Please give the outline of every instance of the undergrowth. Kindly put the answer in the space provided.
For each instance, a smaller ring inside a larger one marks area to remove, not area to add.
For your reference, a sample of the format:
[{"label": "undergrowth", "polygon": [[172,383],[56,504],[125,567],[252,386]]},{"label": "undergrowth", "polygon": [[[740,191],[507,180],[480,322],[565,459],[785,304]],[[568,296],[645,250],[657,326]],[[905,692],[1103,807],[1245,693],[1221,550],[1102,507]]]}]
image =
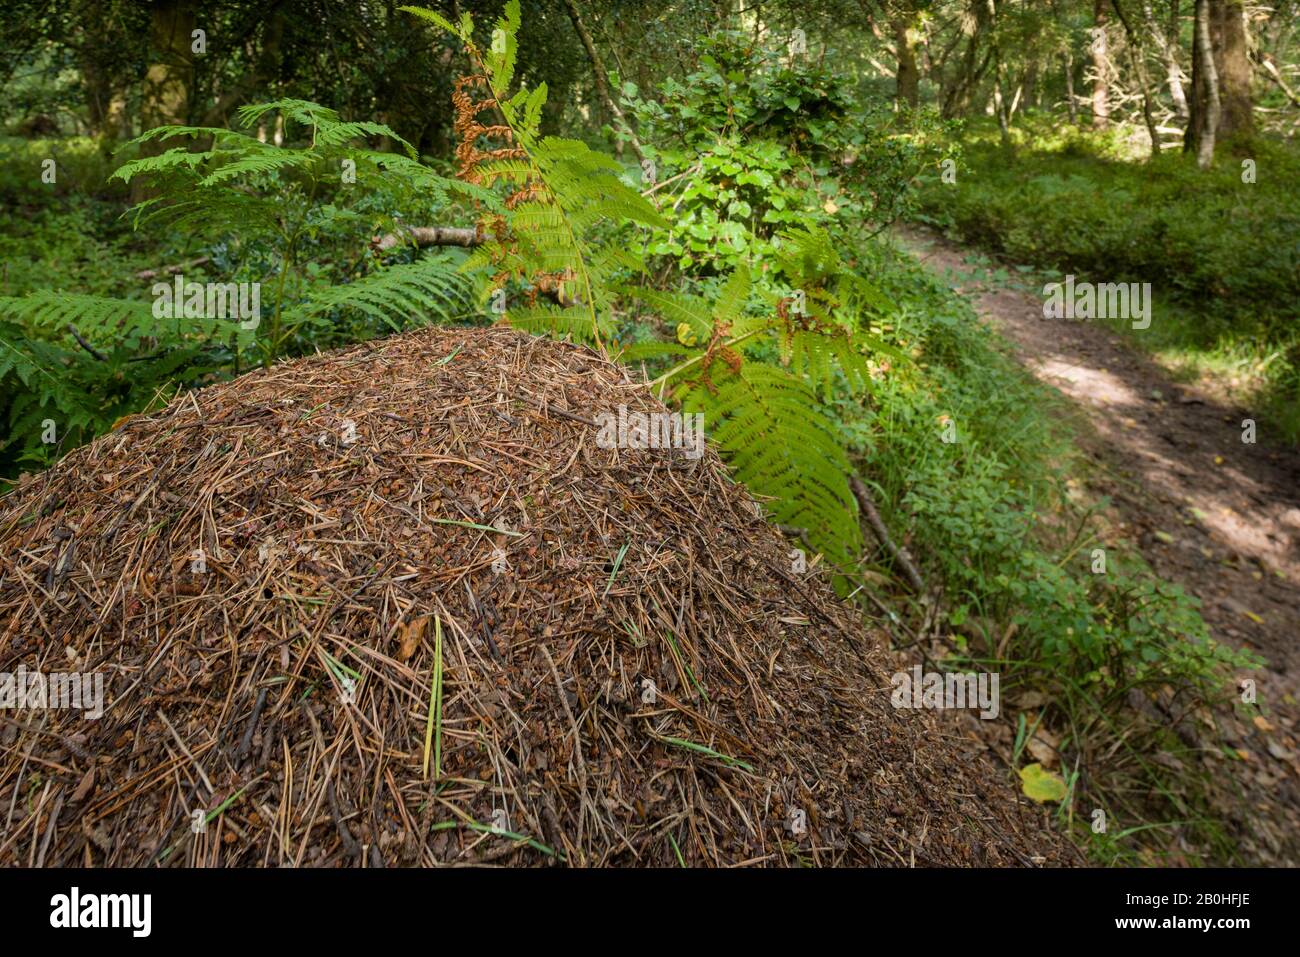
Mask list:
[{"label": "undergrowth", "polygon": [[[887,335],[914,356],[916,364],[880,377],[870,405],[843,404],[843,417],[864,474],[875,488],[887,524],[918,558],[928,582],[941,591],[938,634],[947,667],[1001,672],[1005,715],[1020,726],[1013,764],[1035,761],[1023,745],[1036,737],[1052,743],[1068,793],[1058,813],[1103,863],[1156,859],[1180,836],[1209,860],[1227,860],[1233,851],[1210,808],[1211,766],[1171,730],[1174,718],[1190,713],[1202,718],[1233,693],[1232,672],[1259,663],[1211,640],[1196,598],[1157,577],[1136,554],[1108,541],[1100,514],[1107,502],[1085,500],[1065,407],[1024,372],[967,303],[902,252],[867,246],[863,265],[899,307]],[[909,616],[895,598],[896,626],[925,652],[925,636],[909,633],[924,616],[916,607]],[[1091,830],[1096,809],[1110,822],[1105,833]],[[954,442],[939,441],[940,432],[951,425]],[[893,575],[886,555],[877,570]]]},{"label": "undergrowth", "polygon": [[1258,405],[1286,439],[1300,441],[1300,219],[1300,162],[1290,150],[1263,138],[1222,155],[1213,171],[1201,171],[1179,151],[1171,150],[1152,163],[1130,157],[1115,136],[1029,122],[1015,133],[1015,161],[1010,163],[993,130],[977,123],[968,130],[955,182],[946,182],[937,168],[923,178],[919,220],[1016,262],[1072,273],[1082,281],[1151,283],[1154,303],[1152,326],[1139,332],[1118,321],[1116,328],[1188,377],[1204,371],[1226,383],[1244,401]]}]

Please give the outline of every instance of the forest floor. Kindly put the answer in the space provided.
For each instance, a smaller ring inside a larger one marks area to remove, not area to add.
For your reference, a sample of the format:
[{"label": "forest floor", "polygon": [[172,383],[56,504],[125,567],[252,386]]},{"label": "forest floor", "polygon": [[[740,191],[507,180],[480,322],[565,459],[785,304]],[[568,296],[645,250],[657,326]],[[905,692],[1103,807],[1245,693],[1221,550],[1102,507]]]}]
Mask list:
[{"label": "forest floor", "polygon": [[978,314],[1001,332],[1027,370],[1068,399],[1081,420],[1076,442],[1089,463],[1084,475],[1090,496],[1109,496],[1110,533],[1137,550],[1157,574],[1201,599],[1202,614],[1214,637],[1224,644],[1256,651],[1268,666],[1246,676],[1255,678],[1262,713],[1253,720],[1226,708],[1217,715],[1218,729],[1198,728],[1207,758],[1229,764],[1214,778],[1225,786],[1222,805],[1231,832],[1239,836],[1240,863],[1293,866],[1300,863],[1300,591],[1300,450],[1269,442],[1267,421],[1257,420],[1258,442],[1244,443],[1242,420],[1255,417],[1211,381],[1177,383],[1171,374],[1105,325],[1081,321],[1043,320],[1041,286],[988,281],[988,273],[971,264],[989,259],[921,227],[897,229],[896,237],[924,263],[970,299]]}]

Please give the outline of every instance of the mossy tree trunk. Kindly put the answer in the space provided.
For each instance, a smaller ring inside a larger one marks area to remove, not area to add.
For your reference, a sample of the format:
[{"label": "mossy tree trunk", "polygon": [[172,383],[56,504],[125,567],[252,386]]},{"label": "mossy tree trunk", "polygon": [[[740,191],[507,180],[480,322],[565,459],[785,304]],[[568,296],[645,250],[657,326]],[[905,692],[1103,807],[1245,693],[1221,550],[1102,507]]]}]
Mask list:
[{"label": "mossy tree trunk", "polygon": [[[142,130],[167,125],[180,125],[188,122],[190,92],[193,81],[194,65],[192,47],[196,19],[194,0],[154,0],[151,10],[149,58],[142,93],[141,116]],[[151,140],[142,147],[143,155],[157,155],[177,144]],[[145,186],[133,186],[132,200],[137,202],[150,197]]]}]

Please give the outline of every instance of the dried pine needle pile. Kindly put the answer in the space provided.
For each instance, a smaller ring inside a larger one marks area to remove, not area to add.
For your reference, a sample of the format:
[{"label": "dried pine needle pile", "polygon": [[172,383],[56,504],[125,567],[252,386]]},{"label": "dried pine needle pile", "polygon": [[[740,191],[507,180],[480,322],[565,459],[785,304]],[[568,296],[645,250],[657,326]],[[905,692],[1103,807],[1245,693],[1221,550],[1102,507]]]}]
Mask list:
[{"label": "dried pine needle pile", "polygon": [[664,411],[621,367],[580,348],[500,329],[427,330],[280,365],[184,396],[162,412],[133,418],[0,500],[0,672],[102,673],[107,708],[97,721],[75,710],[0,710],[0,865],[428,866],[491,862],[522,865],[1066,864],[1073,858],[997,771],[964,752],[930,715],[892,709],[879,642],[815,575],[792,575],[787,546],[716,457],[597,447],[594,416],[618,409]]}]

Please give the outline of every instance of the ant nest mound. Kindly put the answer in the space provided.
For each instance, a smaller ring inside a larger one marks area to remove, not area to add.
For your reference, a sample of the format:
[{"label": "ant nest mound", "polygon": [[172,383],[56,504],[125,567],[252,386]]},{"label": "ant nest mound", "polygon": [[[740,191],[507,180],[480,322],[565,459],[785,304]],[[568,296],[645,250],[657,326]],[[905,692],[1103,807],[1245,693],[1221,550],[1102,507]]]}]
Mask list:
[{"label": "ant nest mound", "polygon": [[480,862],[528,865],[1014,865],[1071,863],[1075,858],[1037,809],[932,713],[892,708],[888,650],[821,578],[791,571],[790,549],[711,449],[665,449],[646,442],[597,442],[610,416],[654,423],[667,409],[621,367],[584,348],[495,329],[429,329],[290,362],[181,396],[162,411],[134,417],[0,499],[0,669],[27,706],[0,712],[0,806],[12,809],[0,840],[0,865],[388,866]]}]

